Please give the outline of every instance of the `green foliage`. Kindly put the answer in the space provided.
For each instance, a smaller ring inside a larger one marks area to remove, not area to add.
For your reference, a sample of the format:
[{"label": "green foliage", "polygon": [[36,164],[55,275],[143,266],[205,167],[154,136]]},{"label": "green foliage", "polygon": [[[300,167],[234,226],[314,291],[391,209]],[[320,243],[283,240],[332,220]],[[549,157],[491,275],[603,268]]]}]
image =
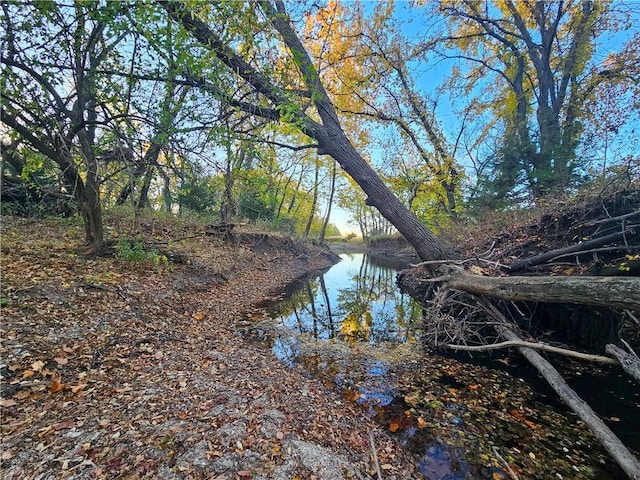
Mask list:
[{"label": "green foliage", "polygon": [[214,177],[200,177],[193,175],[190,179],[182,183],[177,192],[177,198],[181,211],[186,210],[198,214],[212,214],[220,210],[220,205],[222,188]]},{"label": "green foliage", "polygon": [[155,249],[147,250],[142,242],[138,241],[134,242],[121,238],[116,245],[116,257],[130,263],[143,264],[149,264],[162,270],[166,269],[168,267],[169,261],[167,257],[161,254]]}]

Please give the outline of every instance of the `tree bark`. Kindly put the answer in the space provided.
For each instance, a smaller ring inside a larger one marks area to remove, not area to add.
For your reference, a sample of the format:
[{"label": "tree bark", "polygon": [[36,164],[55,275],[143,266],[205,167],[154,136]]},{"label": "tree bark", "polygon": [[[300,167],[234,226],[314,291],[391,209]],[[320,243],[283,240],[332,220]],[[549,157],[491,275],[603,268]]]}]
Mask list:
[{"label": "tree bark", "polygon": [[616,357],[625,372],[632,377],[640,384],[640,358],[634,355],[629,354],[620,348],[612,344],[607,344],[604,350],[611,355]]},{"label": "tree bark", "polygon": [[457,268],[450,268],[448,273],[442,277],[443,287],[512,301],[528,301],[548,303],[566,303],[609,307],[614,308],[625,308],[633,310],[640,308],[640,277],[593,277],[589,276],[577,277],[529,277],[525,276],[493,277],[469,274]]}]

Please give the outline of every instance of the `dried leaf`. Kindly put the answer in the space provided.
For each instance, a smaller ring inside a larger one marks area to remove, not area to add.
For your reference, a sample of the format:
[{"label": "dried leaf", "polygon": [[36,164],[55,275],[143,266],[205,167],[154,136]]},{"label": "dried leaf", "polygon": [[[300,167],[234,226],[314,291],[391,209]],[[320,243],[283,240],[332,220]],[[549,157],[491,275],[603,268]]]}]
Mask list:
[{"label": "dried leaf", "polygon": [[60,422],[54,425],[53,424],[53,429],[57,431],[64,429],[69,429],[75,426],[75,422],[73,421],[63,421],[65,422]]},{"label": "dried leaf", "polygon": [[45,364],[41,360],[37,360],[31,364],[31,367],[34,372],[35,372],[41,371]]},{"label": "dried leaf", "polygon": [[70,387],[71,391],[75,394],[79,393],[80,392],[85,388],[87,384],[78,384],[80,385],[75,385]]},{"label": "dried leaf", "polygon": [[65,357],[57,357],[53,360],[59,365],[65,365],[68,363],[68,359]]},{"label": "dried leaf", "polygon": [[389,430],[392,432],[396,432],[400,427],[401,426],[397,423],[391,423],[389,426]]},{"label": "dried leaf", "polygon": [[19,392],[17,392],[14,396],[14,398],[18,400],[22,400],[27,398],[31,396],[31,390],[23,390]]},{"label": "dried leaf", "polygon": [[17,403],[15,400],[11,399],[4,399],[0,400],[0,407],[9,407],[17,405]]},{"label": "dried leaf", "polygon": [[51,393],[56,393],[62,391],[66,388],[66,385],[62,383],[59,379],[53,379],[50,386]]},{"label": "dried leaf", "polygon": [[205,318],[205,314],[201,311],[199,311],[195,313],[194,312],[193,317],[194,319],[200,321],[204,319]]}]

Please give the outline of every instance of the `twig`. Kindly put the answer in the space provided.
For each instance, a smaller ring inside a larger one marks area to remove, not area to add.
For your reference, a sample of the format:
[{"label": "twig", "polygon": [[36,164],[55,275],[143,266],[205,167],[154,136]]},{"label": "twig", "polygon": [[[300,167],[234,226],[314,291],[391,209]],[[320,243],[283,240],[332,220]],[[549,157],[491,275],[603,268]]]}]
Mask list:
[{"label": "twig", "polygon": [[519,480],[518,476],[515,473],[511,468],[507,461],[499,454],[497,446],[492,446],[492,449],[497,458],[506,466],[507,470],[511,477],[515,480]]},{"label": "twig", "polygon": [[506,269],[510,269],[511,267],[508,265],[503,264],[499,262],[495,261],[488,260],[480,257],[477,257],[477,260],[480,261],[502,268]]},{"label": "twig", "polygon": [[378,459],[374,440],[373,433],[374,432],[370,431],[369,434],[370,443],[372,451],[374,461],[378,480],[382,480],[382,477]]},{"label": "twig", "polygon": [[601,253],[619,251],[624,250],[631,251],[640,249],[640,246],[617,246],[615,247],[608,247],[598,248],[587,250],[583,250],[578,252],[574,252],[563,254],[552,258],[547,262],[553,262],[558,259],[566,257],[575,256],[591,253]]}]

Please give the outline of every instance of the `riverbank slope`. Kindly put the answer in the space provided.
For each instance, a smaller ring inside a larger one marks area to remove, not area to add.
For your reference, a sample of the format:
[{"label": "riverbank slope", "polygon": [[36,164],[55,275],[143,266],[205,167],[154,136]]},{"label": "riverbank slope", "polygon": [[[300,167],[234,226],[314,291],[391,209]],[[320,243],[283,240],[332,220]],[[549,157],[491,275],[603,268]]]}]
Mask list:
[{"label": "riverbank slope", "polygon": [[[116,258],[81,259],[73,253],[81,229],[64,221],[3,217],[1,322],[2,426],[2,469],[4,478],[112,478],[215,479],[368,478],[376,472],[369,435],[373,432],[378,460],[386,478],[414,478],[414,464],[397,443],[333,390],[280,363],[267,348],[244,337],[242,331],[259,312],[255,307],[302,274],[331,265],[336,258],[316,247],[266,235],[238,234],[225,240],[193,231],[194,225],[170,226],[161,222],[142,222],[137,237],[149,253],[154,245],[158,250],[143,263]],[[112,236],[123,238],[116,222]]]}]

